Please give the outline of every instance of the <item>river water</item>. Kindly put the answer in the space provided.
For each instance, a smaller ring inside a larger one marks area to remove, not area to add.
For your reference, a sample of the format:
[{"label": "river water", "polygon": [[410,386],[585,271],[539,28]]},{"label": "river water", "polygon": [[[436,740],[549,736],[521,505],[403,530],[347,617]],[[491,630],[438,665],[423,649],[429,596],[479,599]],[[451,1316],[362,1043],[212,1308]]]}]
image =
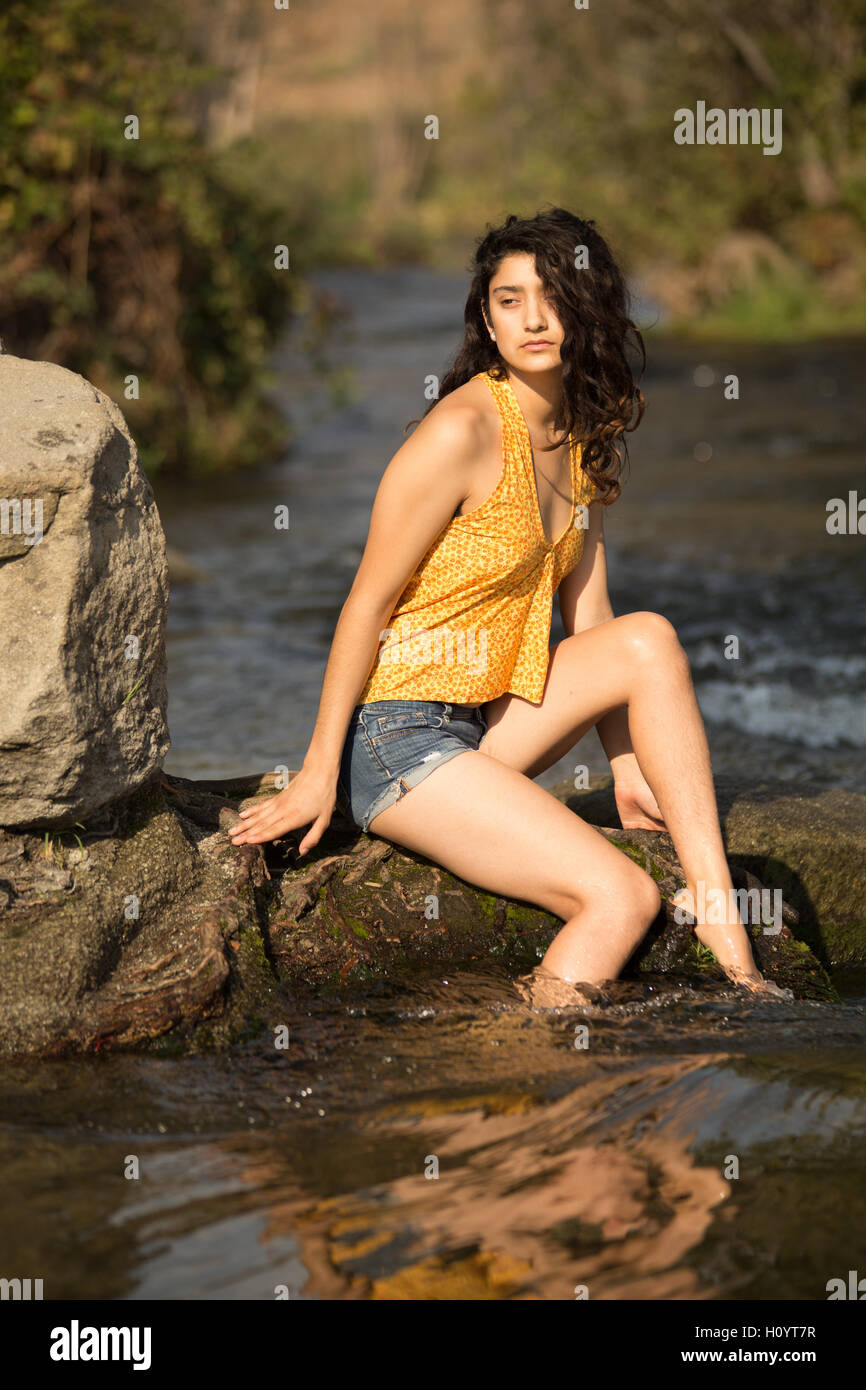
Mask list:
[{"label": "river water", "polygon": [[[476,971],[377,985],[361,1003],[301,1008],[286,998],[287,1050],[259,1037],[227,1057],[98,1056],[79,1061],[16,1063],[0,1069],[0,1224],[6,1276],[43,1277],[46,1298],[273,1299],[277,1287],[300,1299],[618,1299],[825,1300],[827,1281],[865,1267],[866,983],[863,971],[836,975],[842,1004],[750,1002],[731,990],[693,989],[661,979],[617,983],[603,1019],[526,1008],[499,966],[480,962]],[[826,535],[825,502],[861,482],[863,345],[699,350],[650,338],[649,413],[632,441],[631,481],[606,519],[613,609],[657,608],[673,620],[689,652],[717,771],[816,779],[861,790],[866,745],[863,538]],[[421,412],[424,375],[443,370],[460,321],[462,281],[424,271],[352,272],[316,277],[353,311],[327,359],[357,372],[358,396],[336,409],[290,340],[277,357],[281,391],[298,429],[291,457],[262,476],[210,485],[193,496],[157,489],[168,537],[203,574],[172,594],[169,641],[171,771],[206,777],[299,765],[313,721],[332,629],[359,559],[376,482],[409,419]],[[580,763],[607,768],[594,733],[539,781],[552,786]],[[735,371],[741,399],[724,401],[719,381]],[[290,530],[274,531],[273,506],[290,507]],[[727,634],[740,636],[739,660],[721,655]]]}]

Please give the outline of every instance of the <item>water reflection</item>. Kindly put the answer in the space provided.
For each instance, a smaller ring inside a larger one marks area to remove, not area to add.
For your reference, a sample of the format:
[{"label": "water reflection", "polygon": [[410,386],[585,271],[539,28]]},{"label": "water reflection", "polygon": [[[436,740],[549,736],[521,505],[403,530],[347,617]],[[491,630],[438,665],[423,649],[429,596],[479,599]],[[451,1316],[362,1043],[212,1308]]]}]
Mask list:
[{"label": "water reflection", "polygon": [[[303,1299],[573,1299],[583,1285],[592,1299],[824,1298],[826,1281],[855,1266],[853,1243],[864,1217],[861,1164],[866,1092],[862,1046],[866,1001],[851,998],[841,1005],[743,1003],[732,990],[622,984],[605,1021],[590,1020],[584,1048],[579,1011],[534,1012],[513,1001],[498,970],[388,991],[338,1013],[319,1005],[289,1014],[291,1047],[280,1054],[263,1038],[232,1056],[165,1061],[126,1056],[9,1066],[2,1075],[0,1153],[7,1179],[0,1202],[3,1248],[45,1279],[45,1297],[274,1299],[277,1288]],[[137,1182],[122,1176],[131,1153],[141,1160]]]}]

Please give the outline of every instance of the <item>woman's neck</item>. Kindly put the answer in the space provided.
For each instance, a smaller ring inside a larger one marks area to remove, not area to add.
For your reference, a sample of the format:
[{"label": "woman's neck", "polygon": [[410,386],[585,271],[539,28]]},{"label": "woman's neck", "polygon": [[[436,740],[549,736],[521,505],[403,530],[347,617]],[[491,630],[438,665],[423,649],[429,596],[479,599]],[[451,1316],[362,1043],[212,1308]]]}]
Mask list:
[{"label": "woman's neck", "polygon": [[554,423],[562,392],[562,376],[561,367],[542,372],[523,374],[506,364],[506,368],[515,396],[522,411],[532,442],[541,441],[540,447],[549,446],[554,429]]}]

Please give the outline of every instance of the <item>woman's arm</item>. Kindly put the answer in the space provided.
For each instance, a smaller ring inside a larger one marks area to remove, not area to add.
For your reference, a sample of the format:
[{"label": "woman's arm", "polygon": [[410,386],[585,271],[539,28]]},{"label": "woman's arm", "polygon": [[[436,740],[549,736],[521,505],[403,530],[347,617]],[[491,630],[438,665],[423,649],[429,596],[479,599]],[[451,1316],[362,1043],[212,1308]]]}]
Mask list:
[{"label": "woman's arm", "polygon": [[588,629],[614,617],[608,591],[607,569],[603,521],[604,506],[594,503],[588,506],[588,521],[581,558],[576,566],[561,582],[558,589],[560,612],[567,636]]},{"label": "woman's arm", "polygon": [[470,491],[472,461],[477,457],[475,409],[450,403],[448,409],[434,408],[395,454],[383,474],[374,500],[364,553],[336,627],[324,677],[319,709],[304,764],[336,779],[349,719],[375,660],[379,643],[399,597],[421,560]]},{"label": "woman's arm", "polygon": [[349,720],[375,660],[382,633],[401,594],[416,567],[471,490],[473,464],[480,455],[485,421],[475,407],[445,398],[420,423],[386,466],[374,500],[364,553],[337,623],[327,662],[315,724],[301,770],[285,790],[258,807],[247,809],[230,833],[236,844],[267,841],[302,825],[313,824],[298,848],[303,855],[318,842],[333,813],[339,768]]}]

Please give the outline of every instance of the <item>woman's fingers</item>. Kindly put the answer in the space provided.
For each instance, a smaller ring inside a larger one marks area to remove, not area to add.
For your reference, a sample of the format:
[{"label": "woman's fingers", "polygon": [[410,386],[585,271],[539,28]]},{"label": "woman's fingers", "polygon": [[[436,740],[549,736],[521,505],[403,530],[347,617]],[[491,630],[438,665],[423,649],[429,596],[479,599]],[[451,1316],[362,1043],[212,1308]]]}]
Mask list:
[{"label": "woman's fingers", "polygon": [[299,854],[305,854],[310,849],[314,848],[321,838],[330,818],[323,816],[319,816],[314,822],[310,830],[299,845]]},{"label": "woman's fingers", "polygon": [[270,819],[277,815],[287,813],[287,808],[281,798],[281,793],[269,797],[257,805],[245,808],[240,814],[247,817],[247,824],[265,819]]},{"label": "woman's fingers", "polygon": [[263,839],[273,839],[296,827],[283,824],[278,820],[272,818],[259,820],[253,825],[248,824],[242,827],[240,833],[232,834],[232,838],[235,843],[259,841]]},{"label": "woman's fingers", "polygon": [[308,814],[297,808],[287,807],[283,799],[284,793],[270,796],[264,804],[246,809],[246,819],[239,821],[227,831],[234,845],[263,843],[272,840],[306,825],[310,827],[299,853],[305,853],[317,843],[330,819],[330,811],[326,816],[323,812]]},{"label": "woman's fingers", "polygon": [[239,821],[231,828],[229,833],[233,836],[258,827],[262,822],[261,812],[257,810],[256,815],[245,821]]},{"label": "woman's fingers", "polygon": [[272,820],[262,821],[251,827],[245,827],[240,835],[232,837],[235,844],[250,843],[258,843],[275,839],[296,827],[282,824],[279,820]]},{"label": "woman's fingers", "polygon": [[[229,831],[230,836],[236,840],[238,836],[246,834],[257,834],[266,829],[271,829],[280,821],[286,819],[290,821],[293,817],[280,816],[276,807],[259,807],[254,809],[254,814],[244,821],[239,821]],[[283,828],[290,828],[288,825]]]}]

